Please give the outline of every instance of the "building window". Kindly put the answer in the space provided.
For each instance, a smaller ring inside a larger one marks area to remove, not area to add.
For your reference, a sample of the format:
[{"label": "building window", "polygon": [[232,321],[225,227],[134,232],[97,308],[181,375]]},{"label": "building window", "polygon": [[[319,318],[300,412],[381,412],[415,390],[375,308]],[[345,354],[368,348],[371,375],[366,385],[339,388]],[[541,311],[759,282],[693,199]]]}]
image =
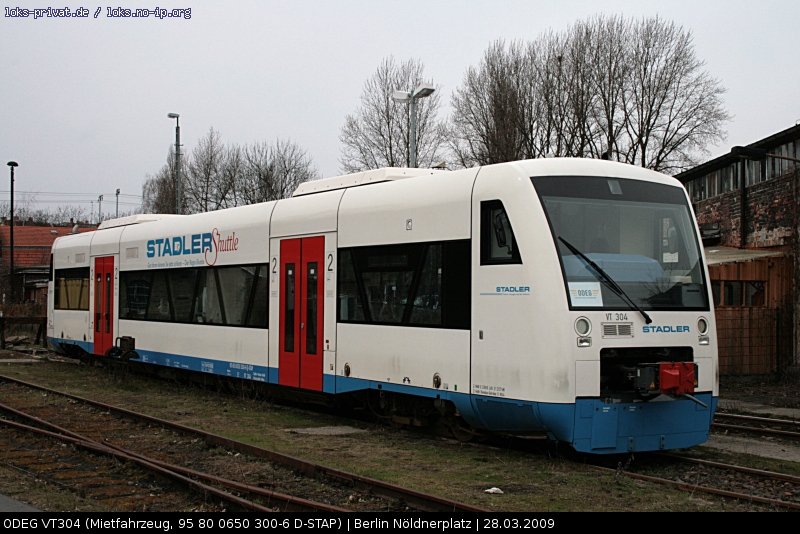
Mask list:
[{"label": "building window", "polygon": [[721,188],[720,193],[723,194],[728,192],[737,190],[739,187],[739,178],[738,174],[739,164],[732,164],[720,170],[721,176]]},{"label": "building window", "polygon": [[745,162],[746,172],[746,185],[749,186],[761,183],[764,179],[765,167],[766,163],[762,161],[755,161],[749,160]]},{"label": "building window", "polygon": [[716,282],[712,285],[714,296],[714,302],[721,306],[734,307],[761,307],[766,306],[766,281],[730,281],[726,280]]}]

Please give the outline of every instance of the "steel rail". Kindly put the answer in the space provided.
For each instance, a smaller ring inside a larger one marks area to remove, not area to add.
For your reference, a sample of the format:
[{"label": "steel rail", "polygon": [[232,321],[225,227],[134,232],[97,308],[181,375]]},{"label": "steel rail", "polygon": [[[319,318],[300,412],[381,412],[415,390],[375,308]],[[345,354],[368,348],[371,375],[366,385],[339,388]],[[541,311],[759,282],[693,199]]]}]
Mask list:
[{"label": "steel rail", "polygon": [[724,423],[715,423],[711,426],[714,428],[739,431],[752,433],[773,435],[795,439],[800,439],[800,432],[798,432],[751,426],[736,425]]},{"label": "steel rail", "polygon": [[672,486],[692,492],[699,492],[727,497],[736,499],[764,504],[795,510],[800,510],[800,503],[786,501],[758,496],[745,494],[708,486],[699,485],[658,477],[614,469],[601,466],[592,465],[595,469],[607,472],[616,473],[620,472],[630,478]]},{"label": "steel rail", "polygon": [[72,444],[78,447],[97,453],[107,455],[136,464],[152,472],[168,477],[202,493],[211,494],[230,503],[235,504],[249,510],[264,512],[272,512],[273,510],[199,482],[167,469],[158,466],[153,463],[121,452],[94,441],[87,441],[51,431],[5,419],[0,419],[0,424],[26,432],[44,436]]},{"label": "steel rail", "polygon": [[738,472],[746,473],[752,475],[800,484],[800,476],[748,467],[735,464],[731,464],[709,460],[689,457],[671,453],[663,453],[662,456],[675,459],[686,462]]},{"label": "steel rail", "polygon": [[736,419],[746,421],[761,422],[771,424],[779,424],[800,427],[800,421],[790,419],[765,417],[748,415],[727,413],[725,412],[717,412],[714,418],[718,417]]},{"label": "steel rail", "polygon": [[44,391],[136,419],[149,422],[184,433],[200,437],[210,444],[223,447],[289,467],[309,476],[322,476],[341,481],[358,488],[368,490],[384,497],[401,500],[419,509],[429,511],[464,512],[490,512],[490,510],[413,490],[378,480],[311,462],[295,457],[228,438],[209,432],[152,416],[68,393],[0,374],[0,380]]},{"label": "steel rail", "polygon": [[0,403],[0,409],[16,416],[46,427],[58,434],[70,437],[83,442],[92,443],[112,449],[126,456],[135,458],[187,477],[197,478],[233,489],[246,492],[277,501],[286,506],[282,511],[319,511],[337,513],[351,511],[344,508],[317,502],[255,486],[250,485],[154,459],[108,442],[100,442],[40,418]]}]

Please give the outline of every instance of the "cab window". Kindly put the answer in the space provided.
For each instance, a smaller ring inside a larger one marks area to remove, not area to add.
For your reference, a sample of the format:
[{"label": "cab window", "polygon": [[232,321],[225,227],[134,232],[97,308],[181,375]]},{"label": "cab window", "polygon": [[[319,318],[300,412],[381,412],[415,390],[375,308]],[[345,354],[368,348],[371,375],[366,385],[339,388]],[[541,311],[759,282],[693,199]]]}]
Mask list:
[{"label": "cab window", "polygon": [[512,227],[505,208],[500,200],[481,201],[481,265],[514,264],[522,263]]}]

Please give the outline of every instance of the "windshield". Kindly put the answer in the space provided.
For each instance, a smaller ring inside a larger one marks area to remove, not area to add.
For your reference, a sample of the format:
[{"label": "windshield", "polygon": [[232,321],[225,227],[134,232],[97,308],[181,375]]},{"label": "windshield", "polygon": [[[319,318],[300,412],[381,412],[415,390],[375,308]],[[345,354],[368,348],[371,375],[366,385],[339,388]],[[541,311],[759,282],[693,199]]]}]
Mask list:
[{"label": "windshield", "polygon": [[[708,310],[708,302],[698,240],[683,190],[679,187],[628,179],[593,177],[538,177],[532,179],[548,218],[560,258],[571,308],[630,309],[630,305],[591,268],[577,250],[603,269],[642,310]],[[563,241],[570,243],[576,250],[571,250]]]}]

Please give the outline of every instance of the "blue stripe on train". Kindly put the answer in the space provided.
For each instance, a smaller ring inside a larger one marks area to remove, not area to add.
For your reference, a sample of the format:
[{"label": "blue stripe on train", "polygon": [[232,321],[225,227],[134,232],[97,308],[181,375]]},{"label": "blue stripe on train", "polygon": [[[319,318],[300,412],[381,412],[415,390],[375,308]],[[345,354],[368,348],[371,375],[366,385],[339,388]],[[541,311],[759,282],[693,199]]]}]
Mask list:
[{"label": "blue stripe on train", "polygon": [[[323,391],[332,395],[371,389],[442,399],[453,402],[461,415],[473,426],[496,432],[519,433],[545,431],[553,438],[570,444],[578,451],[599,454],[607,454],[685,448],[703,443],[708,439],[709,429],[718,400],[709,393],[699,393],[694,396],[707,407],[687,399],[633,403],[608,404],[598,399],[577,399],[575,403],[543,403],[477,395],[447,390],[441,390],[324,374],[323,379]],[[274,384],[278,384],[278,369],[274,367],[236,363],[137,349],[141,362]],[[50,338],[52,344],[76,344],[88,352],[92,352],[92,343]]]},{"label": "blue stripe on train", "polygon": [[698,393],[694,396],[705,406],[688,399],[610,404],[598,399],[577,399],[575,403],[545,403],[476,395],[343,377],[330,377],[336,381],[336,393],[366,389],[379,389],[452,401],[463,417],[474,426],[495,432],[524,433],[545,431],[553,438],[570,444],[578,451],[599,454],[606,454],[686,448],[703,443],[708,439],[709,430],[718,399],[709,393]]}]

